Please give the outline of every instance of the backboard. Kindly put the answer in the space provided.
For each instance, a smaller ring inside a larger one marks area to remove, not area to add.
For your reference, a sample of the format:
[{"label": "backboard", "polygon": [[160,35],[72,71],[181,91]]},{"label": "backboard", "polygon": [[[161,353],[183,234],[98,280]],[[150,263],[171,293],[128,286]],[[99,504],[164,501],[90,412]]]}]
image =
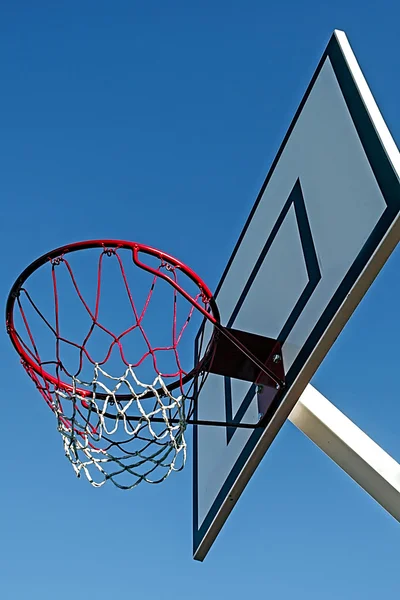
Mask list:
[{"label": "backboard", "polygon": [[[224,325],[277,339],[282,343],[286,390],[265,429],[252,429],[194,426],[194,558],[200,560],[204,558],[244,488],[324,357],[399,240],[400,232],[400,156],[364,78],[344,33],[335,30],[274,161],[221,279],[215,294]],[[260,409],[256,386],[237,380],[211,374],[202,388],[198,403],[196,418],[240,423],[257,421]]]}]

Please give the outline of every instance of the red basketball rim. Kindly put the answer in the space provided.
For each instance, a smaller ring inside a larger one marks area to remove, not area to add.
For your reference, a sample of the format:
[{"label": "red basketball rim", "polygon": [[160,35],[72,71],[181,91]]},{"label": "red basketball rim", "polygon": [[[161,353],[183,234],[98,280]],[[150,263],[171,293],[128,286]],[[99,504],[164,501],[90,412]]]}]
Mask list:
[{"label": "red basketball rim", "polygon": [[[73,389],[71,385],[58,379],[43,369],[43,367],[35,362],[22,345],[14,325],[14,307],[23,285],[30,276],[42,266],[50,261],[81,250],[97,248],[124,249],[131,250],[133,262],[139,267],[165,280],[171,285],[211,322],[216,326],[221,322],[218,308],[210,290],[200,277],[189,267],[177,259],[157,249],[139,243],[127,241],[105,239],[107,240],[92,240],[79,242],[63,246],[46,253],[34,261],[22,272],[13,285],[8,296],[6,307],[6,323],[7,331],[16,350],[24,363],[46,381],[69,392],[75,391],[86,397],[90,396],[92,392],[82,389]],[[204,300],[209,305],[209,310],[197,302],[176,282],[165,274],[142,262],[139,258],[140,253],[150,255],[164,261],[177,268],[190,278],[198,287]],[[183,377],[169,384],[166,388],[171,391],[189,382],[207,363],[213,352],[215,331],[205,355],[193,369]],[[129,400],[132,396],[125,394],[116,394],[115,399],[120,400]],[[107,394],[95,392],[98,399],[105,399]],[[148,392],[143,398],[154,396],[153,392]],[[159,388],[156,392],[162,394],[163,390]]]}]

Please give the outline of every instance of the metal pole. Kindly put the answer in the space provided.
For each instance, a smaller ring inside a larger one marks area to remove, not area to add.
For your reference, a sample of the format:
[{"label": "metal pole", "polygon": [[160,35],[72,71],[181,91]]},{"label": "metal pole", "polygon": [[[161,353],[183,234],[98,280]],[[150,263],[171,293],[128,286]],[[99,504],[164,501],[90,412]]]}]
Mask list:
[{"label": "metal pole", "polygon": [[290,415],[289,420],[308,437],[384,508],[398,521],[400,521],[400,465],[320,393],[313,386],[308,385]]}]

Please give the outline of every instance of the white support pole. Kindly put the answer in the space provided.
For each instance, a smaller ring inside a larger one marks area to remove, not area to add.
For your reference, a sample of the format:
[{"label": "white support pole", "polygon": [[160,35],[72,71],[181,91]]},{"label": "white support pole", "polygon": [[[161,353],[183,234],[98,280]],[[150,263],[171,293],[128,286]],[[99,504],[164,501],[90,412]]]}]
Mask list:
[{"label": "white support pole", "polygon": [[308,437],[396,519],[400,522],[400,465],[377,444],[312,386],[308,385],[290,415],[289,420]]}]

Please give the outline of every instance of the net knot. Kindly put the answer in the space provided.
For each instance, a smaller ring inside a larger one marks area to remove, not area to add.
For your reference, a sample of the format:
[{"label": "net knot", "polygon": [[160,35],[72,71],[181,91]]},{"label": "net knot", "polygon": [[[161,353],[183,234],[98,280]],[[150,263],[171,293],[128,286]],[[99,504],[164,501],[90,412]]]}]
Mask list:
[{"label": "net knot", "polygon": [[53,258],[50,259],[50,262],[52,266],[57,266],[63,262],[64,262],[64,255],[63,255]]},{"label": "net knot", "polygon": [[103,252],[106,256],[110,257],[114,255],[116,255],[116,248],[106,247],[108,246],[103,246]]}]

